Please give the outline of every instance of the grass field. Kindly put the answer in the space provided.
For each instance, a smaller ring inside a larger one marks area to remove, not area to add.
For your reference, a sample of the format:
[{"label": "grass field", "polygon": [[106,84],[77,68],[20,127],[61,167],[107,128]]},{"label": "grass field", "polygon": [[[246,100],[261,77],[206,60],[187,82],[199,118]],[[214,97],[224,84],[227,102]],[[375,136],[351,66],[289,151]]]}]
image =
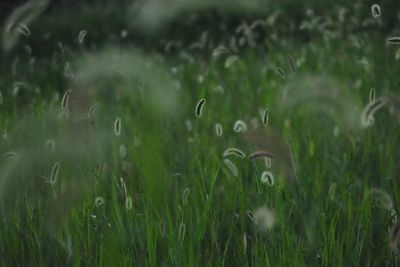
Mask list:
[{"label": "grass field", "polygon": [[[387,38],[394,37],[375,29],[344,33],[340,29],[329,31],[309,24],[308,39],[270,34],[264,44],[252,44],[251,34],[244,34],[243,42],[234,31],[231,35],[238,45],[214,42],[200,34],[198,40],[188,46],[166,41],[162,50],[142,49],[127,45],[116,46],[113,38],[126,38],[124,30],[93,48],[84,44],[94,35],[92,31],[76,33],[72,44],[64,44],[53,38],[42,40],[47,24],[38,22],[32,29],[44,32],[36,40],[34,30],[29,38],[23,38],[12,53],[4,53],[0,79],[0,127],[2,134],[0,145],[0,199],[1,203],[0,266],[397,266],[399,258],[397,244],[400,237],[398,220],[400,160],[400,107],[399,44],[388,44]],[[34,43],[49,47],[49,54],[38,56],[25,45],[30,37]],[[73,27],[83,29],[77,20]]]}]

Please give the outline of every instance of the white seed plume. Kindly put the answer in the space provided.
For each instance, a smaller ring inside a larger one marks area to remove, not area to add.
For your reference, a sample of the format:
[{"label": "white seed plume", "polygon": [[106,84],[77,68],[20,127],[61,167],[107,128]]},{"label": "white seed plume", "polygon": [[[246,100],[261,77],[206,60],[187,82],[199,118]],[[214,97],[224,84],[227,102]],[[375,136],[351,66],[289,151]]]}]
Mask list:
[{"label": "white seed plume", "polygon": [[181,222],[179,229],[179,239],[182,243],[183,242],[185,238],[186,228],[186,224],[182,223]]},{"label": "white seed plume", "polygon": [[231,55],[233,56],[228,57],[225,62],[225,68],[230,68],[235,62],[239,60],[239,57],[235,55]]},{"label": "white seed plume", "polygon": [[122,190],[123,195],[126,197],[127,197],[127,190],[126,183],[125,183],[123,178],[121,176],[120,178],[120,182]]},{"label": "white seed plume", "polygon": [[393,200],[389,193],[382,189],[378,188],[371,188],[369,191],[369,195],[371,199],[372,202],[376,205],[388,210],[392,210],[393,208]]},{"label": "white seed plume", "polygon": [[400,223],[395,223],[389,227],[388,238],[389,242],[389,246],[393,252],[396,252],[400,238]]},{"label": "white seed plume", "polygon": [[190,193],[190,188],[185,188],[183,192],[182,199],[183,206],[185,206],[187,204],[189,195]]},{"label": "white seed plume", "polygon": [[370,103],[376,102],[375,101],[376,97],[376,93],[374,88],[371,88],[370,91]]},{"label": "white seed plume", "polygon": [[272,159],[268,157],[265,157],[264,161],[266,168],[269,168],[267,169],[271,168],[272,164]]},{"label": "white seed plume", "polygon": [[131,210],[132,208],[132,198],[130,197],[126,197],[125,204],[126,211],[127,210]]},{"label": "white seed plume", "polygon": [[120,117],[119,117],[115,120],[114,125],[114,132],[117,137],[120,136],[121,133],[122,121]]},{"label": "white seed plume", "polygon": [[373,4],[371,7],[371,13],[374,18],[380,17],[381,15],[381,10],[379,5],[377,4]]},{"label": "white seed plume", "polygon": [[215,127],[216,135],[220,137],[221,136],[223,135],[223,129],[221,124],[220,123],[216,123],[218,124],[215,124]]},{"label": "white seed plume", "polygon": [[395,58],[396,60],[400,60],[400,48],[398,49],[397,50],[395,54]]},{"label": "white seed plume", "polygon": [[335,126],[333,130],[333,133],[334,137],[338,137],[340,133],[340,128],[337,126]]},{"label": "white seed plume", "polygon": [[28,1],[14,10],[7,18],[4,23],[5,26],[2,35],[2,44],[5,51],[8,51],[12,49],[18,41],[21,34],[27,36],[29,36],[31,33],[28,27],[46,8],[50,1],[48,0],[32,0]]},{"label": "white seed plume", "polygon": [[264,206],[256,209],[253,214],[255,224],[256,224],[258,230],[263,231],[271,230],[275,225],[276,224],[276,220],[274,212],[269,208],[268,208]]},{"label": "white seed plume", "polygon": [[269,108],[266,108],[264,112],[263,121],[264,126],[267,126],[269,121]]},{"label": "white seed plume", "polygon": [[126,148],[124,144],[121,144],[119,148],[119,154],[122,159],[124,159],[126,156]]},{"label": "white seed plume", "polygon": [[198,117],[198,118],[202,115],[202,111],[204,106],[206,102],[206,99],[204,98],[200,100],[199,100],[196,105],[195,112],[196,117]]},{"label": "white seed plume", "polygon": [[83,43],[87,34],[87,30],[81,30],[79,33],[78,37],[78,41],[80,44],[84,44]]},{"label": "white seed plume", "polygon": [[234,176],[237,177],[239,172],[237,167],[236,166],[232,161],[228,159],[224,159],[224,162],[225,164]]},{"label": "white seed plume", "polygon": [[96,197],[95,200],[95,206],[98,207],[102,206],[104,203],[105,202],[103,198],[101,197]]},{"label": "white seed plume", "polygon": [[186,121],[185,119],[185,124],[187,131],[191,132],[193,129],[193,125],[191,120],[187,119]]},{"label": "white seed plume", "polygon": [[49,182],[52,185],[54,185],[58,179],[59,174],[61,165],[60,162],[56,162],[53,166],[51,172]]},{"label": "white seed plume", "polygon": [[61,107],[64,111],[69,105],[70,99],[71,89],[69,89],[64,93],[61,103]]},{"label": "white seed plume", "polygon": [[271,187],[274,186],[275,182],[275,179],[273,175],[270,171],[264,171],[261,175],[261,182],[264,184],[266,184]]},{"label": "white seed plume", "polygon": [[237,148],[230,148],[226,149],[223,153],[223,156],[224,158],[230,156],[236,156],[240,158],[245,158],[246,156],[246,154],[244,152]]},{"label": "white seed plume", "polygon": [[297,70],[297,64],[292,57],[289,56],[289,59],[288,59],[290,67],[293,73],[295,73]]},{"label": "white seed plume", "polygon": [[376,99],[375,100],[375,101],[370,103],[366,106],[362,112],[361,119],[361,125],[364,127],[368,127],[373,125],[374,123],[374,114],[380,109],[387,104],[388,100],[386,97],[380,97]]},{"label": "white seed plume", "polygon": [[396,210],[393,208],[391,211],[391,213],[392,223],[396,223],[398,222],[398,218]]},{"label": "white seed plume", "polygon": [[286,79],[286,75],[285,71],[281,68],[280,67],[276,67],[275,70],[278,75],[279,75],[282,80]]},{"label": "white seed plume", "polygon": [[96,111],[98,106],[98,104],[94,103],[96,104],[94,104],[89,108],[87,116],[89,117],[87,118],[92,118],[92,117]]},{"label": "white seed plume", "polygon": [[31,34],[31,32],[27,25],[23,23],[20,23],[18,27],[17,26],[17,31],[23,35],[28,36],[32,35]]},{"label": "white seed plume", "polygon": [[47,151],[52,152],[55,150],[56,144],[54,140],[52,139],[50,139],[46,141],[45,146]]},{"label": "white seed plume", "polygon": [[212,53],[212,57],[215,58],[216,58],[222,55],[223,54],[228,53],[229,51],[229,49],[224,46],[220,46],[216,48],[215,48]]},{"label": "white seed plume", "polygon": [[247,125],[244,121],[240,120],[237,120],[235,123],[233,128],[234,132],[238,133],[242,132],[247,131],[248,127],[247,129]]},{"label": "white seed plume", "polygon": [[252,160],[262,159],[263,158],[267,158],[271,160],[275,157],[274,156],[273,154],[269,152],[264,150],[259,150],[261,151],[256,151],[250,154],[249,158]]},{"label": "white seed plume", "polygon": [[397,36],[393,37],[389,37],[387,40],[388,44],[400,45],[400,36]]},{"label": "white seed plume", "polygon": [[10,151],[6,153],[2,156],[3,161],[4,160],[12,158],[15,158],[17,155],[15,152],[11,151]]}]

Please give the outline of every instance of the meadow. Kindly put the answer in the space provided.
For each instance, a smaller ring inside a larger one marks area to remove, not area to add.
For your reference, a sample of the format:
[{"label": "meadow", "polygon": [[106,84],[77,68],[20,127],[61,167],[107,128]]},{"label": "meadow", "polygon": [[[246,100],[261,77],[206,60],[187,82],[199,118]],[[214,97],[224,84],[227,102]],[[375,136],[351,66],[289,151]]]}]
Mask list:
[{"label": "meadow", "polygon": [[191,1],[189,6],[173,0],[168,7],[158,1],[144,1],[123,7],[83,4],[82,8],[48,9],[49,1],[35,0],[16,8],[2,19],[2,51],[0,67],[0,266],[395,266],[399,265],[398,242],[400,238],[399,203],[400,147],[400,50],[399,5],[380,5],[363,1],[329,3],[325,6],[311,0],[293,12],[293,1],[272,4],[264,11],[267,1]]}]

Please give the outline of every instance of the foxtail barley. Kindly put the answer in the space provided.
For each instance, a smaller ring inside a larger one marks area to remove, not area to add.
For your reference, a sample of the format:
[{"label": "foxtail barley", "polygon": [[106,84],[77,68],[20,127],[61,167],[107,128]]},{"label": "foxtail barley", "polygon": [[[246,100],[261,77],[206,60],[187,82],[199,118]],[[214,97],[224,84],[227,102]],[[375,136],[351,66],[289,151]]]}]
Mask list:
[{"label": "foxtail barley", "polygon": [[122,39],[125,39],[126,38],[128,34],[127,30],[123,29],[125,30],[121,30],[120,35]]},{"label": "foxtail barley", "polygon": [[119,154],[122,159],[124,159],[126,156],[126,148],[124,144],[121,144],[119,148]]},{"label": "foxtail barley", "polygon": [[249,210],[246,212],[248,216],[250,219],[251,220],[256,224],[257,224],[257,222],[254,216],[254,213],[251,211]]},{"label": "foxtail barley", "polygon": [[336,126],[335,126],[333,130],[333,133],[334,137],[338,137],[340,133],[340,128]]},{"label": "foxtail barley", "polygon": [[126,197],[125,202],[125,206],[126,210],[132,210],[132,198],[130,197]]},{"label": "foxtail barley", "polygon": [[264,184],[266,184],[271,187],[274,186],[275,182],[275,180],[273,174],[269,171],[264,171],[261,175],[261,182]]},{"label": "foxtail barley", "polygon": [[379,97],[373,102],[368,104],[364,109],[361,116],[361,123],[363,127],[368,127],[373,125],[374,123],[374,114],[380,109],[387,104],[388,100],[386,97]]},{"label": "foxtail barley", "polygon": [[374,88],[371,88],[370,91],[370,103],[376,102],[375,101],[376,97],[376,93]]},{"label": "foxtail barley", "polygon": [[104,200],[102,197],[96,197],[95,200],[95,205],[97,208],[103,205],[105,201]]},{"label": "foxtail barley", "polygon": [[400,239],[400,223],[395,223],[389,227],[388,239],[389,243],[389,247],[390,247],[392,251],[395,251],[397,247],[398,243]]},{"label": "foxtail barley", "polygon": [[282,80],[286,79],[286,74],[282,68],[278,67],[276,67],[275,70],[278,75],[279,75]]},{"label": "foxtail barley", "polygon": [[266,108],[264,112],[263,121],[264,126],[267,126],[268,125],[269,117],[269,108]]},{"label": "foxtail barley", "polygon": [[373,4],[371,7],[371,13],[374,18],[380,17],[381,15],[381,10],[379,5],[377,4]]},{"label": "foxtail barley", "polygon": [[89,108],[88,113],[88,118],[91,118],[96,111],[98,106],[96,103],[94,104]]},{"label": "foxtail barley", "polygon": [[254,21],[253,21],[250,26],[250,29],[253,30],[257,28],[258,27],[265,27],[267,24],[265,20],[259,19]]},{"label": "foxtail barley", "polygon": [[216,135],[220,137],[221,136],[223,135],[223,129],[221,124],[220,123],[216,123],[218,124],[215,124],[215,127]]},{"label": "foxtail barley", "polygon": [[245,158],[246,156],[246,154],[244,152],[237,148],[230,148],[226,149],[223,153],[223,157],[227,157],[232,155],[236,156],[240,158]]},{"label": "foxtail barley", "polygon": [[199,117],[201,116],[203,108],[206,102],[206,99],[204,98],[200,100],[199,100],[196,105],[195,112],[196,117],[200,118]]},{"label": "foxtail barley", "polygon": [[235,55],[231,55],[233,56],[228,57],[225,62],[225,65],[224,63],[225,68],[230,68],[235,62],[239,60],[239,57]]},{"label": "foxtail barley", "polygon": [[387,40],[388,44],[400,45],[400,36],[397,36],[393,37],[389,37]]},{"label": "foxtail barley", "polygon": [[187,131],[191,132],[193,129],[193,125],[191,120],[187,119],[185,122],[185,124]]},{"label": "foxtail barley", "polygon": [[224,92],[224,88],[220,85],[219,85],[214,88],[214,92],[221,94],[225,93]]},{"label": "foxtail barley", "polygon": [[190,188],[185,188],[183,192],[182,199],[183,206],[187,206],[186,205],[188,201],[188,199],[190,192]]},{"label": "foxtail barley", "polygon": [[87,34],[87,31],[85,30],[81,30],[79,33],[78,38],[78,42],[81,44],[83,44],[85,38]]},{"label": "foxtail barley", "polygon": [[371,199],[371,200],[374,204],[387,210],[392,210],[393,208],[393,202],[392,198],[385,190],[378,188],[371,188],[369,191],[369,195]]},{"label": "foxtail barley", "polygon": [[247,131],[248,127],[247,129],[247,125],[244,121],[240,120],[237,120],[235,123],[233,128],[234,132],[238,133],[241,132]]},{"label": "foxtail barley", "polygon": [[395,58],[396,60],[400,60],[400,48],[398,49],[397,50],[395,54]]},{"label": "foxtail barley", "polygon": [[125,183],[123,178],[121,176],[120,178],[120,182],[118,182],[116,177],[114,175],[114,179],[118,190],[120,194],[121,195],[126,198],[128,197],[127,192],[126,184]]},{"label": "foxtail barley", "polygon": [[13,85],[13,91],[12,93],[14,97],[18,95],[18,94],[21,89],[25,89],[26,90],[31,89],[31,86],[27,83],[19,81],[18,82],[14,82]]},{"label": "foxtail barley", "polygon": [[30,45],[26,45],[25,47],[25,51],[30,55],[32,54],[32,47]]},{"label": "foxtail barley", "polygon": [[123,178],[121,176],[120,178],[120,182],[122,190],[121,188],[121,190],[124,196],[127,197],[127,188]]},{"label": "foxtail barley", "polygon": [[271,168],[272,164],[272,159],[267,157],[265,157],[264,161],[266,168],[269,168],[267,169]]},{"label": "foxtail barley", "polygon": [[179,234],[178,232],[179,239],[181,243],[183,242],[185,238],[186,228],[186,224],[183,223],[183,221],[180,225],[179,230]]},{"label": "foxtail barley", "polygon": [[17,31],[22,34],[26,36],[30,36],[31,34],[31,32],[27,25],[23,23],[20,23],[18,27],[17,26]]},{"label": "foxtail barley", "polygon": [[64,94],[62,98],[61,105],[61,107],[64,111],[69,105],[70,99],[71,89],[68,89]]},{"label": "foxtail barley", "polygon": [[392,223],[397,223],[398,221],[397,213],[395,209],[393,208],[392,207],[391,213]]},{"label": "foxtail barley", "polygon": [[22,5],[14,10],[4,23],[5,27],[2,37],[3,48],[8,52],[17,42],[20,34],[27,36],[31,35],[28,25],[33,21],[45,10],[48,5],[50,1],[48,0],[33,0],[27,1]]},{"label": "foxtail barley", "polygon": [[3,161],[4,160],[16,157],[17,155],[15,152],[11,151],[10,151],[6,153],[2,156]]},{"label": "foxtail barley", "polygon": [[61,165],[60,162],[56,162],[53,166],[51,172],[49,182],[52,185],[54,185],[58,179],[59,174]]},{"label": "foxtail barley", "polygon": [[263,150],[261,151],[256,151],[250,154],[249,158],[252,160],[256,160],[261,158],[265,158],[274,159],[274,155],[271,153],[267,151]]},{"label": "foxtail barley", "polygon": [[291,67],[291,70],[294,74],[297,70],[297,65],[293,58],[289,56],[289,60],[288,58],[290,69]]},{"label": "foxtail barley", "polygon": [[212,57],[215,58],[219,57],[221,55],[229,52],[229,49],[223,46],[218,46],[220,47],[215,48],[212,53]]},{"label": "foxtail barley", "polygon": [[50,140],[47,140],[45,144],[46,148],[47,151],[52,152],[55,150],[56,145],[54,140],[52,139],[48,139]]},{"label": "foxtail barley", "polygon": [[234,176],[237,177],[239,172],[238,169],[234,163],[228,159],[224,159],[224,162],[225,164]]},{"label": "foxtail barley", "polygon": [[120,136],[121,133],[122,121],[120,117],[119,117],[115,120],[114,125],[114,132],[117,137]]}]

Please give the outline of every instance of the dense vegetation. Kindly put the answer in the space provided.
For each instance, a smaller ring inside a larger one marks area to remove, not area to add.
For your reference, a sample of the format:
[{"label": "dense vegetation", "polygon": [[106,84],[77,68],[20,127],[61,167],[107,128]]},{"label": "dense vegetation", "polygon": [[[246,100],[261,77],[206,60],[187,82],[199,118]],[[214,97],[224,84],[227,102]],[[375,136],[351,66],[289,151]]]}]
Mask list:
[{"label": "dense vegetation", "polygon": [[[0,209],[0,266],[77,266],[81,265],[110,266],[398,266],[399,221],[400,119],[400,52],[399,5],[390,0],[376,5],[367,1],[288,1],[276,2],[235,0],[239,8],[191,0],[190,8],[154,1],[143,9],[141,5],[83,4],[78,8],[62,3],[18,8],[3,19],[0,89]],[[31,2],[50,4],[44,0]]]}]

